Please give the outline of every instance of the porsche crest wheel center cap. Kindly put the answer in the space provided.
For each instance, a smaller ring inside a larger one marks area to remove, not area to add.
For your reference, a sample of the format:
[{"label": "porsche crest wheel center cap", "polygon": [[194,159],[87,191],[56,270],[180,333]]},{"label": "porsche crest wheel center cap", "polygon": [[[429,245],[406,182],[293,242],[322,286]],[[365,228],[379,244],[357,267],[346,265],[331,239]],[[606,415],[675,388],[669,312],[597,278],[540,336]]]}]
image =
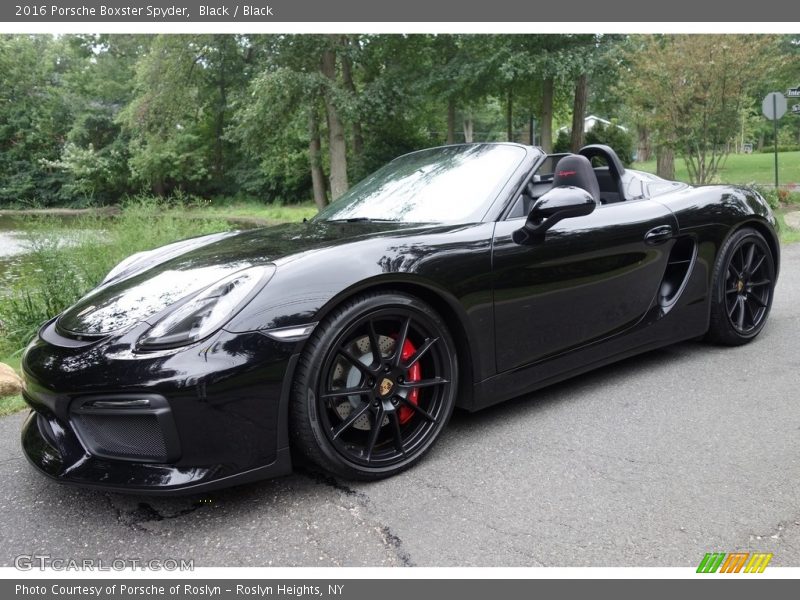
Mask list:
[{"label": "porsche crest wheel center cap", "polygon": [[743,280],[739,280],[737,284],[737,291],[741,293],[745,286],[745,284]]},{"label": "porsche crest wheel center cap", "polygon": [[394,385],[392,381],[387,378],[383,378],[380,383],[378,388],[380,395],[385,397],[393,391]]}]

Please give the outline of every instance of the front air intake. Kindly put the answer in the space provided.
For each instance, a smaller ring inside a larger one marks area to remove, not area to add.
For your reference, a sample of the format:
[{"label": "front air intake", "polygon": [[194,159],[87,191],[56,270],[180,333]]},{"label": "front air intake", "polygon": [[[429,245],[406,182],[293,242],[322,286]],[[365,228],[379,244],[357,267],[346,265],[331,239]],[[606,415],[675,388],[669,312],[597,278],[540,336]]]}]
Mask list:
[{"label": "front air intake", "polygon": [[175,461],[180,453],[177,434],[169,405],[164,398],[148,395],[144,396],[111,396],[84,398],[75,401],[70,408],[70,419],[73,429],[87,452],[98,457],[125,461],[165,463]]}]

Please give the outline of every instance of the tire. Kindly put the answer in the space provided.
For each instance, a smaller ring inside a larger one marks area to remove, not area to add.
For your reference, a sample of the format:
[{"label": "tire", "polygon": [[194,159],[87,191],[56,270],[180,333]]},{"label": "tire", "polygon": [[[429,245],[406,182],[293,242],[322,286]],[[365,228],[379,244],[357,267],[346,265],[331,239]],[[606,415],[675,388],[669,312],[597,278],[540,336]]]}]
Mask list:
[{"label": "tire", "polygon": [[772,303],[775,281],[775,267],[773,255],[763,236],[752,228],[742,228],[731,235],[721,249],[714,271],[709,330],[706,339],[714,343],[732,346],[741,345],[752,341],[762,330],[767,320]]},{"label": "tire", "polygon": [[290,427],[293,448],[320,468],[345,479],[374,480],[393,476],[418,462],[435,442],[452,414],[457,392],[458,366],[452,338],[443,320],[433,309],[419,299],[404,293],[368,293],[352,299],[335,309],[316,328],[298,361],[290,410]]}]

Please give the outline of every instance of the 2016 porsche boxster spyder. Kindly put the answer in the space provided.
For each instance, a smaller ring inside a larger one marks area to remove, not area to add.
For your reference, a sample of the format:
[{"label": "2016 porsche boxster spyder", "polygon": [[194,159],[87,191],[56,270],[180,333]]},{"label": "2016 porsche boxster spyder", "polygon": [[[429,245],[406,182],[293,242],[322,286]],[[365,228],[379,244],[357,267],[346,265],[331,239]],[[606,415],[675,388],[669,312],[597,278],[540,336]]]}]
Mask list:
[{"label": "2016 porsche boxster spyder", "polygon": [[578,154],[548,156],[539,148],[503,143],[449,146],[415,152],[396,159],[351,189],[308,222],[196,238],[130,257],[114,269],[96,289],[42,328],[24,354],[25,398],[33,409],[21,432],[25,454],[38,469],[59,481],[131,492],[196,492],[290,472],[292,453],[344,478],[374,479],[395,474],[417,462],[440,436],[455,406],[474,411],[620,359],[678,341],[704,336],[713,342],[734,345],[750,341],[765,327],[780,262],[775,218],[757,192],[732,186],[693,187],[624,168],[610,147],[589,145]]}]

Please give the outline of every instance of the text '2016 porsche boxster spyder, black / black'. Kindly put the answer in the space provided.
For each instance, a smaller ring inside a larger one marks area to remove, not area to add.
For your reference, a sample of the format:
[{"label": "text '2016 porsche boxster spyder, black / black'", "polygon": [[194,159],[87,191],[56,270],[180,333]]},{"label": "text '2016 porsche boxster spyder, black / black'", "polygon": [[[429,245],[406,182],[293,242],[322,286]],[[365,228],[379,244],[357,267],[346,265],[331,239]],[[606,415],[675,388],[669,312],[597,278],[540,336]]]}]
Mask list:
[{"label": "text '2016 porsche boxster spyder, black / black'", "polygon": [[695,187],[625,168],[610,147],[587,146],[577,154],[547,155],[539,148],[506,143],[437,147],[399,157],[359,183],[308,222],[198,237],[132,256],[113,269],[98,287],[44,326],[24,354],[25,399],[33,409],[22,430],[23,450],[34,466],[57,481],[112,490],[147,493],[197,492],[285,474],[299,457],[340,478],[375,479],[396,474],[418,461],[441,435],[455,406],[474,411],[635,354],[701,336],[715,343],[738,345],[755,339],[767,321],[780,262],[775,220],[764,198],[750,189],[724,185]]}]

